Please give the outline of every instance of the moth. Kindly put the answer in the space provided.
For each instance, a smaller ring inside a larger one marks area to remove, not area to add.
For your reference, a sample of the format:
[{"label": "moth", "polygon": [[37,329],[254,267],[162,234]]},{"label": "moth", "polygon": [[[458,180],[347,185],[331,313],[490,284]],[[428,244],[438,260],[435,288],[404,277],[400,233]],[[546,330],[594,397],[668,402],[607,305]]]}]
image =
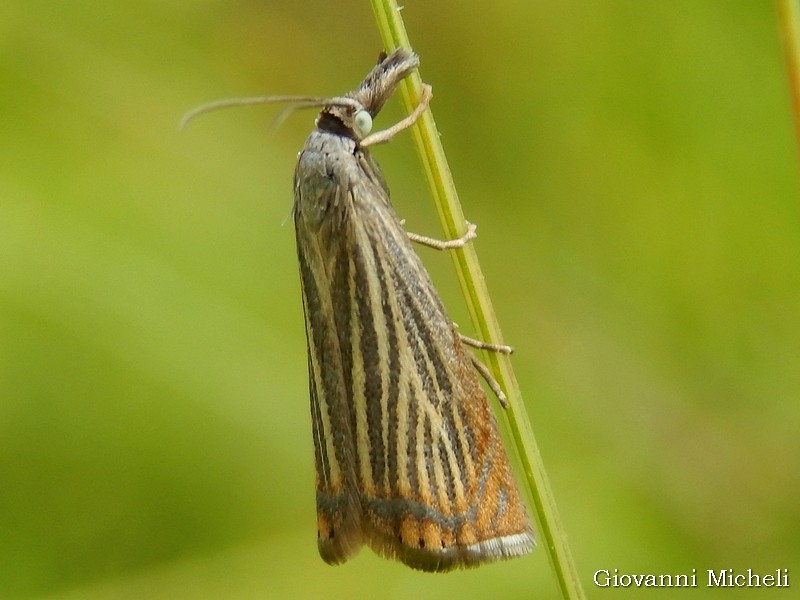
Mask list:
[{"label": "moth", "polygon": [[366,544],[379,555],[394,558],[417,570],[443,571],[526,554],[534,547],[532,528],[473,361],[411,243],[411,239],[390,203],[388,186],[368,147],[388,140],[413,124],[426,108],[431,94],[428,86],[421,102],[409,117],[386,130],[370,133],[372,122],[400,82],[420,65],[417,54],[402,48],[382,57],[358,88],[340,97],[324,100],[314,128],[299,155],[294,176],[293,210],[307,339],[313,440],[315,453],[318,548],[322,558],[333,565],[346,561]]},{"label": "moth", "polygon": [[338,97],[274,96],[217,101],[199,107],[184,116],[183,125],[199,114],[227,106],[287,102],[291,108],[323,107],[295,165],[293,211],[307,341],[312,431],[315,455],[318,552],[331,565],[345,562],[366,545],[381,556],[394,558],[415,569],[439,572],[527,554],[535,546],[532,528],[477,372],[488,373],[464,346],[465,342],[488,348],[499,349],[459,335],[412,244],[412,240],[443,248],[458,247],[475,236],[473,227],[461,239],[440,243],[405,231],[390,202],[388,186],[369,149],[413,125],[427,108],[432,88],[424,86],[422,99],[411,115],[387,129],[371,133],[372,122],[400,82],[419,66],[419,56],[403,47],[381,58],[357,89]]}]

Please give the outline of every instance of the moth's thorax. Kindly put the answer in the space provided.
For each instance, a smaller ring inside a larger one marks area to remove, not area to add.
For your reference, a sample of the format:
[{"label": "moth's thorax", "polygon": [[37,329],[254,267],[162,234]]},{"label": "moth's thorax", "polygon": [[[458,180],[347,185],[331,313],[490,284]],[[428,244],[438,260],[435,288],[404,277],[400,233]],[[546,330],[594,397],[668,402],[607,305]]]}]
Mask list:
[{"label": "moth's thorax", "polygon": [[322,155],[354,155],[358,149],[356,140],[351,137],[332,132],[325,129],[316,128],[309,136],[306,141],[303,153],[311,155],[317,154]]},{"label": "moth's thorax", "polygon": [[378,167],[366,149],[361,149],[353,138],[316,128],[308,137],[304,148],[299,155],[295,171],[294,184],[295,197],[294,214],[296,220],[301,219],[313,230],[317,230],[325,220],[329,221],[332,225],[346,218],[349,206],[353,201],[353,191],[356,187],[367,185],[371,182],[381,183],[383,179]]}]

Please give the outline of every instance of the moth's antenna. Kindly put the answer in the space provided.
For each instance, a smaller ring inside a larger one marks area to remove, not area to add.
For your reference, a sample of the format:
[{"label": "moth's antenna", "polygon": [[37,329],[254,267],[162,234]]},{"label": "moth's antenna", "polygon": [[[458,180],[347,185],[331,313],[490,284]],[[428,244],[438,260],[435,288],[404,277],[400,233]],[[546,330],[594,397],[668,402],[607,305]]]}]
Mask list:
[{"label": "moth's antenna", "polygon": [[262,96],[260,97],[228,98],[207,103],[194,108],[184,115],[180,122],[179,129],[185,128],[190,121],[202,114],[225,108],[276,103],[286,103],[291,104],[275,117],[279,125],[292,111],[309,108],[316,108],[333,105],[351,106],[358,109],[361,105],[357,100],[346,97],[325,98],[304,96]]}]

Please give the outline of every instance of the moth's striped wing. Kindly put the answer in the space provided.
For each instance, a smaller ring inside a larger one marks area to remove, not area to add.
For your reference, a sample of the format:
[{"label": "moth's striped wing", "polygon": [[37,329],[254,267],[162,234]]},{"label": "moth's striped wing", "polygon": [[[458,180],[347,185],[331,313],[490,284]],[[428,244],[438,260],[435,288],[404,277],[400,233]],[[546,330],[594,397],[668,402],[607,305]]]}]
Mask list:
[{"label": "moth's striped wing", "polygon": [[341,189],[330,180],[320,180],[316,166],[320,160],[324,169],[330,156],[325,153],[306,150],[300,156],[295,177],[294,217],[308,350],[308,367],[315,463],[318,543],[320,555],[328,563],[339,564],[358,552],[364,541],[361,524],[361,505],[358,489],[351,402],[345,379],[343,343],[350,343],[342,339],[337,311],[340,301],[334,298],[336,287],[347,286],[346,282],[332,280],[330,245],[331,222],[325,220],[326,206],[340,203]]},{"label": "moth's striped wing", "polygon": [[368,155],[356,153],[322,171],[334,182],[313,206],[325,205],[324,213],[302,215],[305,194],[318,192],[321,181],[300,190],[295,214],[309,349],[309,367],[316,462],[319,550],[325,561],[343,562],[365,541],[379,554],[394,557],[414,568],[437,571],[528,553],[533,545],[531,528],[498,433],[496,423],[470,359],[429,278],[390,205],[379,171]]}]

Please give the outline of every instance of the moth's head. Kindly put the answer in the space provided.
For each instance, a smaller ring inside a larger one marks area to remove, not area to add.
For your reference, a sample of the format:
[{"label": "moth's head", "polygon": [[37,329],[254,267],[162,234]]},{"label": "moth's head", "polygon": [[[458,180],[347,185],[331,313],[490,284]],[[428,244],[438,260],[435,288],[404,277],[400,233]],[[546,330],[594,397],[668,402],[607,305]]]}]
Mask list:
[{"label": "moth's head", "polygon": [[362,140],[371,132],[373,124],[373,116],[359,101],[352,98],[345,97],[332,99],[330,104],[325,105],[316,120],[316,124],[319,129],[350,137],[358,141]]},{"label": "moth's head", "polygon": [[343,96],[330,99],[318,116],[316,123],[318,128],[350,137],[358,141],[362,140],[371,132],[373,121],[400,81],[406,77],[418,67],[419,59],[416,54],[406,48],[399,48],[390,54],[381,53],[377,63],[366,77],[359,87]]}]

